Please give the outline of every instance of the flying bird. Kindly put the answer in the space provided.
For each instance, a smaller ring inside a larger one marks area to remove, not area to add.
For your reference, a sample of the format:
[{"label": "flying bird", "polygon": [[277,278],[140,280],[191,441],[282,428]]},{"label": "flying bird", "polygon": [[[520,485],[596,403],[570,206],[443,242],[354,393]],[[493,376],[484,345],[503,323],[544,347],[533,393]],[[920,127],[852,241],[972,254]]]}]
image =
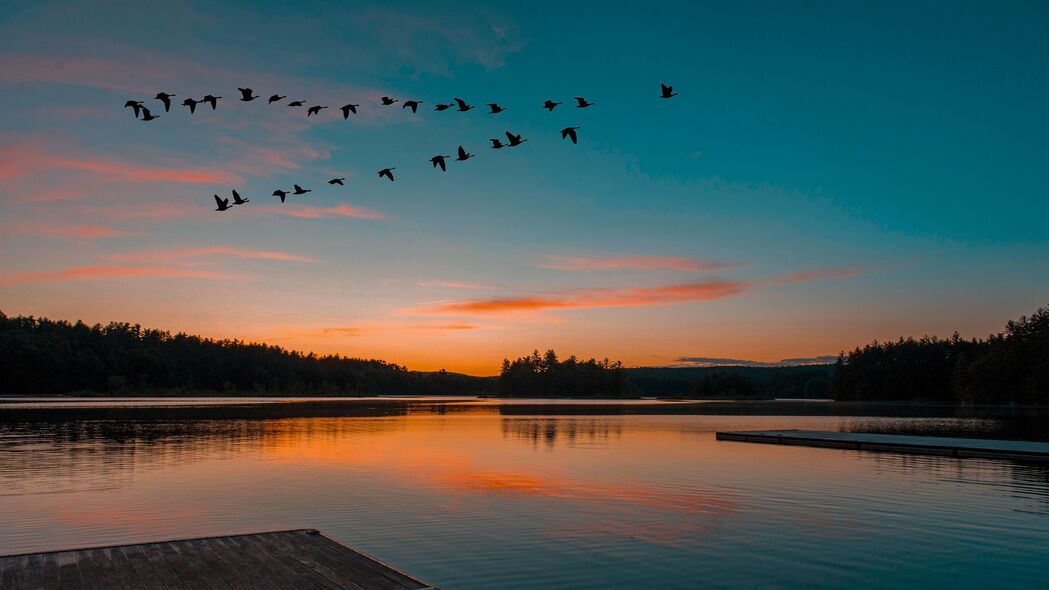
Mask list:
[{"label": "flying bird", "polygon": [[394,176],[392,171],[395,167],[385,168],[379,171],[378,174],[379,178],[386,176],[391,182],[394,181]]},{"label": "flying bird", "polygon": [[191,114],[195,112],[195,106],[200,103],[204,101],[195,100],[191,98],[186,98],[181,104],[189,107]]},{"label": "flying bird", "polygon": [[220,96],[214,96],[209,94],[203,97],[202,102],[210,103],[213,110],[216,110],[217,106],[217,100],[223,98]]},{"label": "flying bird", "polygon": [[142,101],[127,100],[124,106],[125,109],[129,107],[133,109],[135,118],[138,118],[140,115],[140,110],[144,102]]},{"label": "flying bird", "polygon": [[252,96],[253,92],[251,88],[238,88],[241,94],[240,100],[245,102],[254,100],[260,97],[258,95]]},{"label": "flying bird", "polygon": [[490,108],[490,114],[497,114],[507,109],[502,107],[496,103],[486,103]]},{"label": "flying bird", "polygon": [[270,96],[268,100],[268,104],[273,104],[271,103],[276,102],[286,98],[286,96],[282,96],[278,94],[275,94]]},{"label": "flying bird", "polygon": [[456,159],[458,161],[465,161],[474,156],[473,154],[469,154],[464,148],[461,144],[458,148],[458,155]]},{"label": "flying bird", "polygon": [[357,107],[360,105],[354,104],[348,104],[341,107],[340,109],[344,115],[344,119],[348,119],[350,113],[357,114]]},{"label": "flying bird", "polygon": [[413,114],[416,113],[418,106],[424,101],[408,100],[402,104],[402,110],[405,108],[411,108]]},{"label": "flying bird", "polygon": [[399,101],[400,100],[396,99],[386,96],[381,97],[381,99],[382,105],[388,106],[393,104]]},{"label": "flying bird", "polygon": [[561,135],[562,139],[570,138],[573,144],[577,144],[577,137],[576,130],[581,127],[568,127],[561,130]]},{"label": "flying bird", "polygon": [[234,202],[234,205],[242,205],[251,201],[248,199],[242,199],[237,190],[232,190],[232,194]]},{"label": "flying bird", "polygon": [[500,149],[504,147],[504,144],[500,141],[502,140],[495,138],[489,139],[492,143],[491,149]]},{"label": "flying bird", "polygon": [[154,98],[161,101],[163,103],[165,112],[169,112],[171,104],[171,98],[177,95],[162,92],[158,92]]},{"label": "flying bird", "polygon": [[556,106],[557,106],[563,103],[559,102],[555,102],[551,100],[546,100],[543,105],[543,108],[545,108],[549,111],[552,112]]},{"label": "flying bird", "polygon": [[311,116],[315,114],[319,114],[320,110],[325,108],[329,108],[326,106],[319,106],[315,105],[308,108],[308,110],[307,117]]},{"label": "flying bird", "polygon": [[445,159],[451,156],[437,155],[430,159],[431,162],[434,168],[441,167],[442,172],[446,171],[446,164]]},{"label": "flying bird", "polygon": [[344,182],[345,178],[334,178],[330,180],[329,179],[328,184],[333,185],[337,185],[344,186]]},{"label": "flying bird", "polygon": [[280,199],[282,203],[284,203],[286,198],[286,196],[289,194],[285,191],[280,189],[273,191],[273,196],[278,196]]},{"label": "flying bird", "polygon": [[522,136],[519,134],[514,134],[509,131],[506,131],[505,134],[509,141],[508,147],[514,147],[518,146],[524,142],[529,141],[526,139],[522,139]]},{"label": "flying bird", "polygon": [[584,97],[580,97],[576,96],[578,97],[574,97],[577,102],[577,108],[585,108],[591,106],[596,103],[588,102]]},{"label": "flying bird", "polygon": [[297,195],[301,195],[306,193],[311,192],[311,189],[304,189],[295,183],[293,186],[294,190],[295,191],[291,194]]},{"label": "flying bird", "polygon": [[463,100],[459,98],[453,98],[458,105],[458,112],[465,112],[473,108],[473,106],[468,104]]},{"label": "flying bird", "polygon": [[454,105],[442,103],[438,103],[437,105],[436,103],[434,110],[437,111],[443,111],[448,109],[452,107]]},{"label": "flying bird", "polygon": [[225,211],[230,209],[229,203],[229,199],[224,199],[220,198],[216,193],[214,196],[217,206],[216,211]]},{"label": "flying bird", "polygon": [[288,107],[299,107],[304,106],[305,101],[301,100],[296,100],[298,101],[292,101],[287,104]]},{"label": "flying bird", "polygon": [[139,108],[141,108],[142,114],[142,121],[150,121],[160,117],[152,115],[149,109],[143,106]]},{"label": "flying bird", "polygon": [[661,83],[661,98],[668,99],[674,96],[677,96],[678,94],[673,92],[673,87]]}]

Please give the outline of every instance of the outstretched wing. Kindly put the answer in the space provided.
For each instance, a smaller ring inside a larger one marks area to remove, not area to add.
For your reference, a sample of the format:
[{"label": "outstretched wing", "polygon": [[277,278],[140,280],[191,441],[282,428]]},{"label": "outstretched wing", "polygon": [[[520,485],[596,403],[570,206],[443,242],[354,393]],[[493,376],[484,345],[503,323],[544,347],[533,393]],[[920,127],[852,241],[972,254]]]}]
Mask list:
[{"label": "outstretched wing", "polygon": [[438,160],[439,165],[442,171],[446,171],[446,164],[444,158],[442,158]]},{"label": "outstretched wing", "polygon": [[464,108],[467,106],[466,102],[459,98],[454,98],[460,109]]},{"label": "outstretched wing", "polygon": [[242,200],[238,192],[234,189],[233,188],[232,193],[235,202],[241,202]]},{"label": "outstretched wing", "polygon": [[661,86],[661,90],[663,94],[668,94],[672,91],[672,87],[670,87],[662,83],[659,85]]},{"label": "outstretched wing", "polygon": [[216,194],[215,193],[214,197],[216,204],[218,208],[224,208],[226,202],[222,199]]},{"label": "outstretched wing", "polygon": [[467,155],[467,153],[463,146],[459,146],[458,149],[458,156],[461,158],[465,158]]}]

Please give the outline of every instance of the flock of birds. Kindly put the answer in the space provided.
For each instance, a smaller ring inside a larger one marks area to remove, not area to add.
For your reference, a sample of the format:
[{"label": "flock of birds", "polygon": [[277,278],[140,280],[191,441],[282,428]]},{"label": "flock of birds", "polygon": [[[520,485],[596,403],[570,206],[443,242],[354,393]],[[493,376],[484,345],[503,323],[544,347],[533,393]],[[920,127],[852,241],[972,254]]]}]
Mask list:
[{"label": "flock of birds", "polygon": [[[147,122],[159,118],[145,104],[143,100],[127,100],[124,106],[132,109],[135,118]],[[491,138],[491,149],[515,148],[529,140],[506,130],[505,141],[501,138]],[[200,99],[186,98],[181,102],[193,115],[197,106],[202,103],[210,105],[213,110],[217,110],[218,102],[224,97],[208,94]],[[222,198],[215,194],[216,211],[226,211],[237,205],[249,203],[249,199],[243,199],[236,190],[232,190],[232,205],[229,198]],[[450,110],[466,112],[476,108],[460,98],[454,98],[453,102],[436,104],[433,110],[439,112]],[[284,203],[289,195],[303,195],[313,191],[295,184],[292,191],[277,189],[271,194]],[[162,103],[165,112],[169,112],[176,95],[159,91],[154,98]],[[574,144],[578,144],[577,125],[560,130],[562,141],[569,140]],[[453,156],[437,154],[429,160],[434,168],[440,168],[443,173],[447,170],[446,160]],[[261,98],[250,88],[238,88],[241,102],[249,102]],[[357,113],[358,104],[349,103],[339,108],[344,120]],[[667,99],[677,96],[672,86],[661,83],[660,98]],[[423,101],[417,100],[403,100],[401,109],[410,109],[414,115]],[[460,145],[454,160],[461,162],[476,157]],[[394,181],[394,166],[377,171],[378,177]],[[329,106],[312,105],[306,108],[307,118],[317,115]],[[581,96],[575,96],[576,108],[588,108],[596,104]],[[492,116],[508,109],[496,103],[486,103]],[[541,107],[551,112],[563,103],[547,99]],[[383,95],[379,102],[384,106],[393,106],[401,100]],[[288,97],[273,93],[267,100],[268,104],[278,103]],[[296,100],[286,103],[287,108],[306,107],[306,100]],[[332,178],[327,184],[344,186],[345,178]]]}]

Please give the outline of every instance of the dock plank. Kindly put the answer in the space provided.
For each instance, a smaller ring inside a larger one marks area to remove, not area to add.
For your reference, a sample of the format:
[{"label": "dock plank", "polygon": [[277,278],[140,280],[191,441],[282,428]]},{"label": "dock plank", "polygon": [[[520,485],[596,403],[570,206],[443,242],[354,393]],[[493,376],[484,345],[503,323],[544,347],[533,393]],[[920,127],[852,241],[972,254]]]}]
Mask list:
[{"label": "dock plank", "polygon": [[792,430],[754,431],[716,432],[716,440],[773,444],[779,444],[916,454],[938,455],[962,458],[978,458],[1049,462],[1049,443],[1022,441],[883,434]]},{"label": "dock plank", "polygon": [[295,530],[177,540],[5,556],[0,556],[0,590],[51,589],[65,590],[127,588],[142,589],[277,590],[290,589],[321,590],[423,590],[436,588],[393,567],[311,529]]}]

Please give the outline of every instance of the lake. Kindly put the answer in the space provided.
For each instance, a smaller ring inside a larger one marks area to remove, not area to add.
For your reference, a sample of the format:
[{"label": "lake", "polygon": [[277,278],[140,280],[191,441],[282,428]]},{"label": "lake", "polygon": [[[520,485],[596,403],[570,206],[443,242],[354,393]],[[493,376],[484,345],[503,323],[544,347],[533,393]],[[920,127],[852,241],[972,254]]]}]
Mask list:
[{"label": "lake", "polygon": [[137,399],[0,402],[0,554],[312,526],[447,590],[479,588],[878,588],[900,586],[935,588],[1044,587],[1049,569],[1049,465],[716,441],[714,431],[789,428],[1018,437],[1047,432],[1045,419],[919,407],[892,417],[886,409],[810,402],[740,404],[578,403],[543,401],[371,399],[328,401]]}]

